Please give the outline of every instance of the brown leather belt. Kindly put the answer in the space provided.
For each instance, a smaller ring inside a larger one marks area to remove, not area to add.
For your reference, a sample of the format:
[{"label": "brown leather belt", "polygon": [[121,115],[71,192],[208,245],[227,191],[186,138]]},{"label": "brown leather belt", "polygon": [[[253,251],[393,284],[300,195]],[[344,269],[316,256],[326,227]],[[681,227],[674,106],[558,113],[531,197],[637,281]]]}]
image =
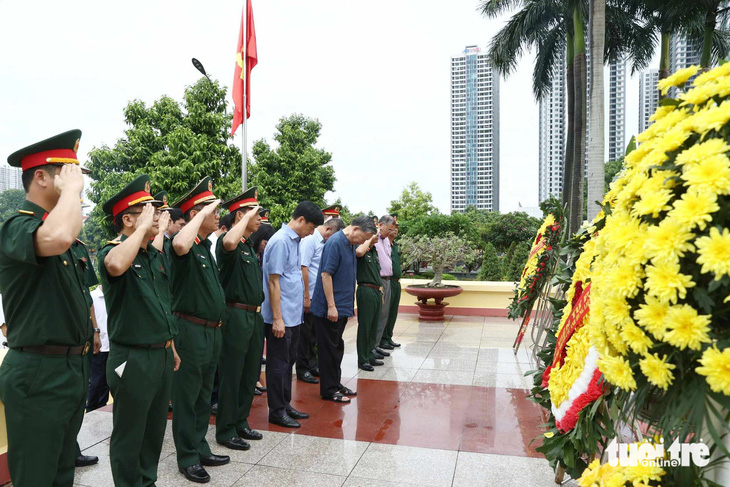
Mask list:
[{"label": "brown leather belt", "polygon": [[380,286],[375,285],[367,283],[361,283],[363,284],[358,284],[358,286],[362,286],[371,288],[375,289],[379,291],[381,290]]},{"label": "brown leather belt", "polygon": [[63,346],[51,345],[31,346],[12,348],[18,351],[46,355],[84,355],[90,350],[90,343],[86,342],[84,345],[76,346]]},{"label": "brown leather belt", "polygon": [[236,302],[230,301],[226,301],[227,306],[236,308],[251,312],[260,312],[261,308],[262,307],[258,306],[248,305]]},{"label": "brown leather belt", "polygon": [[389,280],[393,279],[392,276],[381,276],[381,279],[385,280]]},{"label": "brown leather belt", "polygon": [[[154,349],[169,348],[172,344],[173,340],[171,339],[164,342],[153,344],[127,344],[119,343],[120,345],[131,348],[140,349]],[[117,343],[116,341],[112,343]]]},{"label": "brown leather belt", "polygon": [[175,311],[173,311],[173,315],[195,324],[203,325],[204,326],[214,328],[219,328],[222,324],[221,320],[217,322],[205,320],[194,316]]}]

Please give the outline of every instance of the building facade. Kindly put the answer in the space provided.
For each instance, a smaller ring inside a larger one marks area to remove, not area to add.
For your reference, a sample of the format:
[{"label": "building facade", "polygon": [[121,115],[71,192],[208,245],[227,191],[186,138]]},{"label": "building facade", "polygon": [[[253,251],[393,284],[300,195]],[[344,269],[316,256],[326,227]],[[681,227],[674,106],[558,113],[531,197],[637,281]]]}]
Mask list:
[{"label": "building facade", "polygon": [[451,160],[450,203],[452,211],[464,211],[469,205],[484,210],[499,211],[499,76],[496,70],[489,65],[487,53],[476,46],[469,46],[460,54],[451,58]]},{"label": "building facade", "polygon": [[652,122],[649,120],[656,110],[659,102],[659,92],[657,85],[659,78],[659,73],[658,69],[652,69],[640,73],[639,86],[639,119],[638,132],[640,133],[646,130]]},{"label": "building facade", "polygon": [[23,189],[22,182],[22,172],[20,168],[12,167],[8,165],[0,165],[0,192],[10,189]]},{"label": "building facade", "polygon": [[562,174],[566,137],[566,100],[565,57],[563,54],[557,61],[554,67],[552,85],[550,91],[539,102],[539,201],[541,202],[553,196],[560,198],[562,193]]},{"label": "building facade", "polygon": [[608,151],[607,161],[613,161],[618,159],[625,153],[626,143],[625,139],[626,121],[626,64],[624,58],[609,64],[609,78],[608,82],[609,94],[607,133],[606,143]]}]

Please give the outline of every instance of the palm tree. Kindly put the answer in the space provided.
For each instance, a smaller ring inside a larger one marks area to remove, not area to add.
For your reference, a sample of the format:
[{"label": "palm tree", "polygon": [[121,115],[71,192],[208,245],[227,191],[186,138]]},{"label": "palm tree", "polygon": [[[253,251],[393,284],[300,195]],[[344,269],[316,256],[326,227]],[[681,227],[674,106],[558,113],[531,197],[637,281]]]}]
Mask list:
[{"label": "palm tree", "polygon": [[589,38],[591,62],[590,105],[590,142],[588,147],[587,164],[587,218],[590,222],[598,213],[600,207],[594,203],[603,201],[605,185],[604,148],[604,92],[603,59],[605,39],[605,0],[590,0],[589,18],[590,22]]},{"label": "palm tree", "polygon": [[[554,67],[557,60],[566,52],[567,120],[568,127],[563,174],[563,201],[568,204],[572,217],[570,228],[576,231],[582,218],[584,165],[585,157],[585,98],[586,88],[584,27],[587,11],[587,0],[483,0],[479,8],[484,17],[493,18],[509,11],[516,10],[503,29],[492,40],[489,48],[490,62],[505,78],[514,70],[522,54],[527,50],[535,49],[536,57],[533,72],[533,95],[539,100],[549,92],[555,74]],[[653,53],[652,39],[647,28],[632,15],[628,15],[620,0],[608,0],[606,7],[606,26],[605,59],[610,62],[625,55],[632,63],[632,72],[647,66]]]}]

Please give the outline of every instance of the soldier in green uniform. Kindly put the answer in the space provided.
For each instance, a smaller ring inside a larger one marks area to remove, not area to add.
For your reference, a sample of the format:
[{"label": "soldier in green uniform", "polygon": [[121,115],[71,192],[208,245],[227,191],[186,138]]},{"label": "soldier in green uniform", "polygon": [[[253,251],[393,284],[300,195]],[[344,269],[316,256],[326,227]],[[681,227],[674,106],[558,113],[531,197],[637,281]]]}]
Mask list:
[{"label": "soldier in green uniform", "polygon": [[232,229],[218,238],[216,251],[221,280],[225,293],[228,312],[222,328],[223,345],[218,367],[220,380],[218,399],[218,413],[216,417],[216,439],[218,443],[232,449],[247,450],[250,446],[245,440],[262,440],[262,434],[250,428],[248,421],[256,384],[260,376],[261,367],[260,362],[263,343],[264,325],[260,312],[260,306],[264,299],[262,270],[258,264],[257,256],[248,237],[260,227],[256,188],[252,188],[225,203],[233,219]]},{"label": "soldier in green uniform", "polygon": [[188,480],[196,482],[208,482],[210,477],[203,466],[214,466],[226,464],[231,460],[228,456],[213,455],[205,438],[209,426],[211,394],[222,343],[221,325],[226,308],[224,291],[221,285],[219,272],[211,251],[208,236],[218,228],[219,215],[216,210],[220,202],[213,194],[211,177],[206,177],[189,192],[173,205],[181,209],[187,223],[172,239],[172,250],[169,257],[173,272],[173,314],[176,318],[179,331],[176,346],[182,361],[179,371],[175,374],[173,388],[173,435],[176,447],[178,467]]},{"label": "soldier in green uniform", "polygon": [[[92,264],[90,255],[85,243],[77,238],[71,246],[71,251],[76,259],[76,263],[82,271],[85,289],[84,292],[85,299],[90,309],[90,318],[93,334],[89,337],[89,341],[93,343],[93,353],[98,354],[101,348],[101,340],[99,334],[99,329],[96,323],[95,312],[92,299],[89,288],[98,284],[98,280]],[[93,465],[98,463],[98,457],[82,455],[80,447],[77,440],[76,447],[75,467],[83,467]],[[86,354],[91,372],[92,354]]]},{"label": "soldier in green uniform", "polygon": [[150,241],[158,232],[160,211],[154,208],[162,203],[154,199],[149,192],[149,176],[143,175],[138,177],[103,205],[103,210],[111,217],[119,236],[105,245],[98,254],[98,262],[108,314],[108,326],[110,341],[110,354],[107,361],[107,380],[114,398],[113,421],[110,450],[112,473],[116,487],[154,485],[157,479],[157,469],[167,421],[168,404],[171,396],[173,372],[180,362],[174,348],[175,322],[171,314],[169,272],[163,255]]},{"label": "soldier in green uniform", "polygon": [[81,425],[88,386],[89,363],[85,355],[89,352],[92,333],[83,275],[70,248],[82,228],[81,197],[84,183],[76,152],[82,131],[72,130],[21,149],[8,157],[9,165],[23,168],[22,179],[27,198],[17,213],[0,225],[0,287],[10,348],[0,368],[0,397],[5,407],[8,442],[8,463],[11,477],[16,487],[71,487],[74,479],[75,441]]},{"label": "soldier in green uniform", "polygon": [[392,215],[395,221],[395,224],[388,237],[391,243],[392,274],[391,283],[391,295],[389,314],[384,332],[380,342],[380,347],[389,350],[402,346],[400,344],[393,341],[393,333],[398,314],[398,308],[401,296],[401,288],[400,279],[402,276],[402,261],[398,244],[394,241],[398,234],[397,214]]},{"label": "soldier in green uniform", "polygon": [[383,296],[381,290],[380,266],[377,252],[374,246],[380,234],[376,234],[371,238],[359,246],[356,251],[357,259],[357,282],[358,286],[356,291],[358,326],[357,338],[358,368],[367,371],[373,371],[375,366],[383,365],[382,361],[376,359],[372,351],[374,347],[375,336],[377,329],[379,316],[381,311]]}]

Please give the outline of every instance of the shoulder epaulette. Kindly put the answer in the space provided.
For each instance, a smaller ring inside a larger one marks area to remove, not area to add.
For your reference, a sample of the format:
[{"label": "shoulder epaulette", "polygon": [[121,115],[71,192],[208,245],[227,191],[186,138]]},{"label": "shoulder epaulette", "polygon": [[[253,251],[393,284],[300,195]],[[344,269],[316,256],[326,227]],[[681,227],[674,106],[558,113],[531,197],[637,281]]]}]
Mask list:
[{"label": "shoulder epaulette", "polygon": [[34,212],[25,210],[18,210],[18,213],[26,215],[35,216]]},{"label": "shoulder epaulette", "polygon": [[110,240],[106,242],[106,244],[117,245],[121,243],[121,241],[117,240]]},{"label": "shoulder epaulette", "polygon": [[77,238],[76,241],[78,243],[84,246],[86,246],[86,244],[84,242]]}]

